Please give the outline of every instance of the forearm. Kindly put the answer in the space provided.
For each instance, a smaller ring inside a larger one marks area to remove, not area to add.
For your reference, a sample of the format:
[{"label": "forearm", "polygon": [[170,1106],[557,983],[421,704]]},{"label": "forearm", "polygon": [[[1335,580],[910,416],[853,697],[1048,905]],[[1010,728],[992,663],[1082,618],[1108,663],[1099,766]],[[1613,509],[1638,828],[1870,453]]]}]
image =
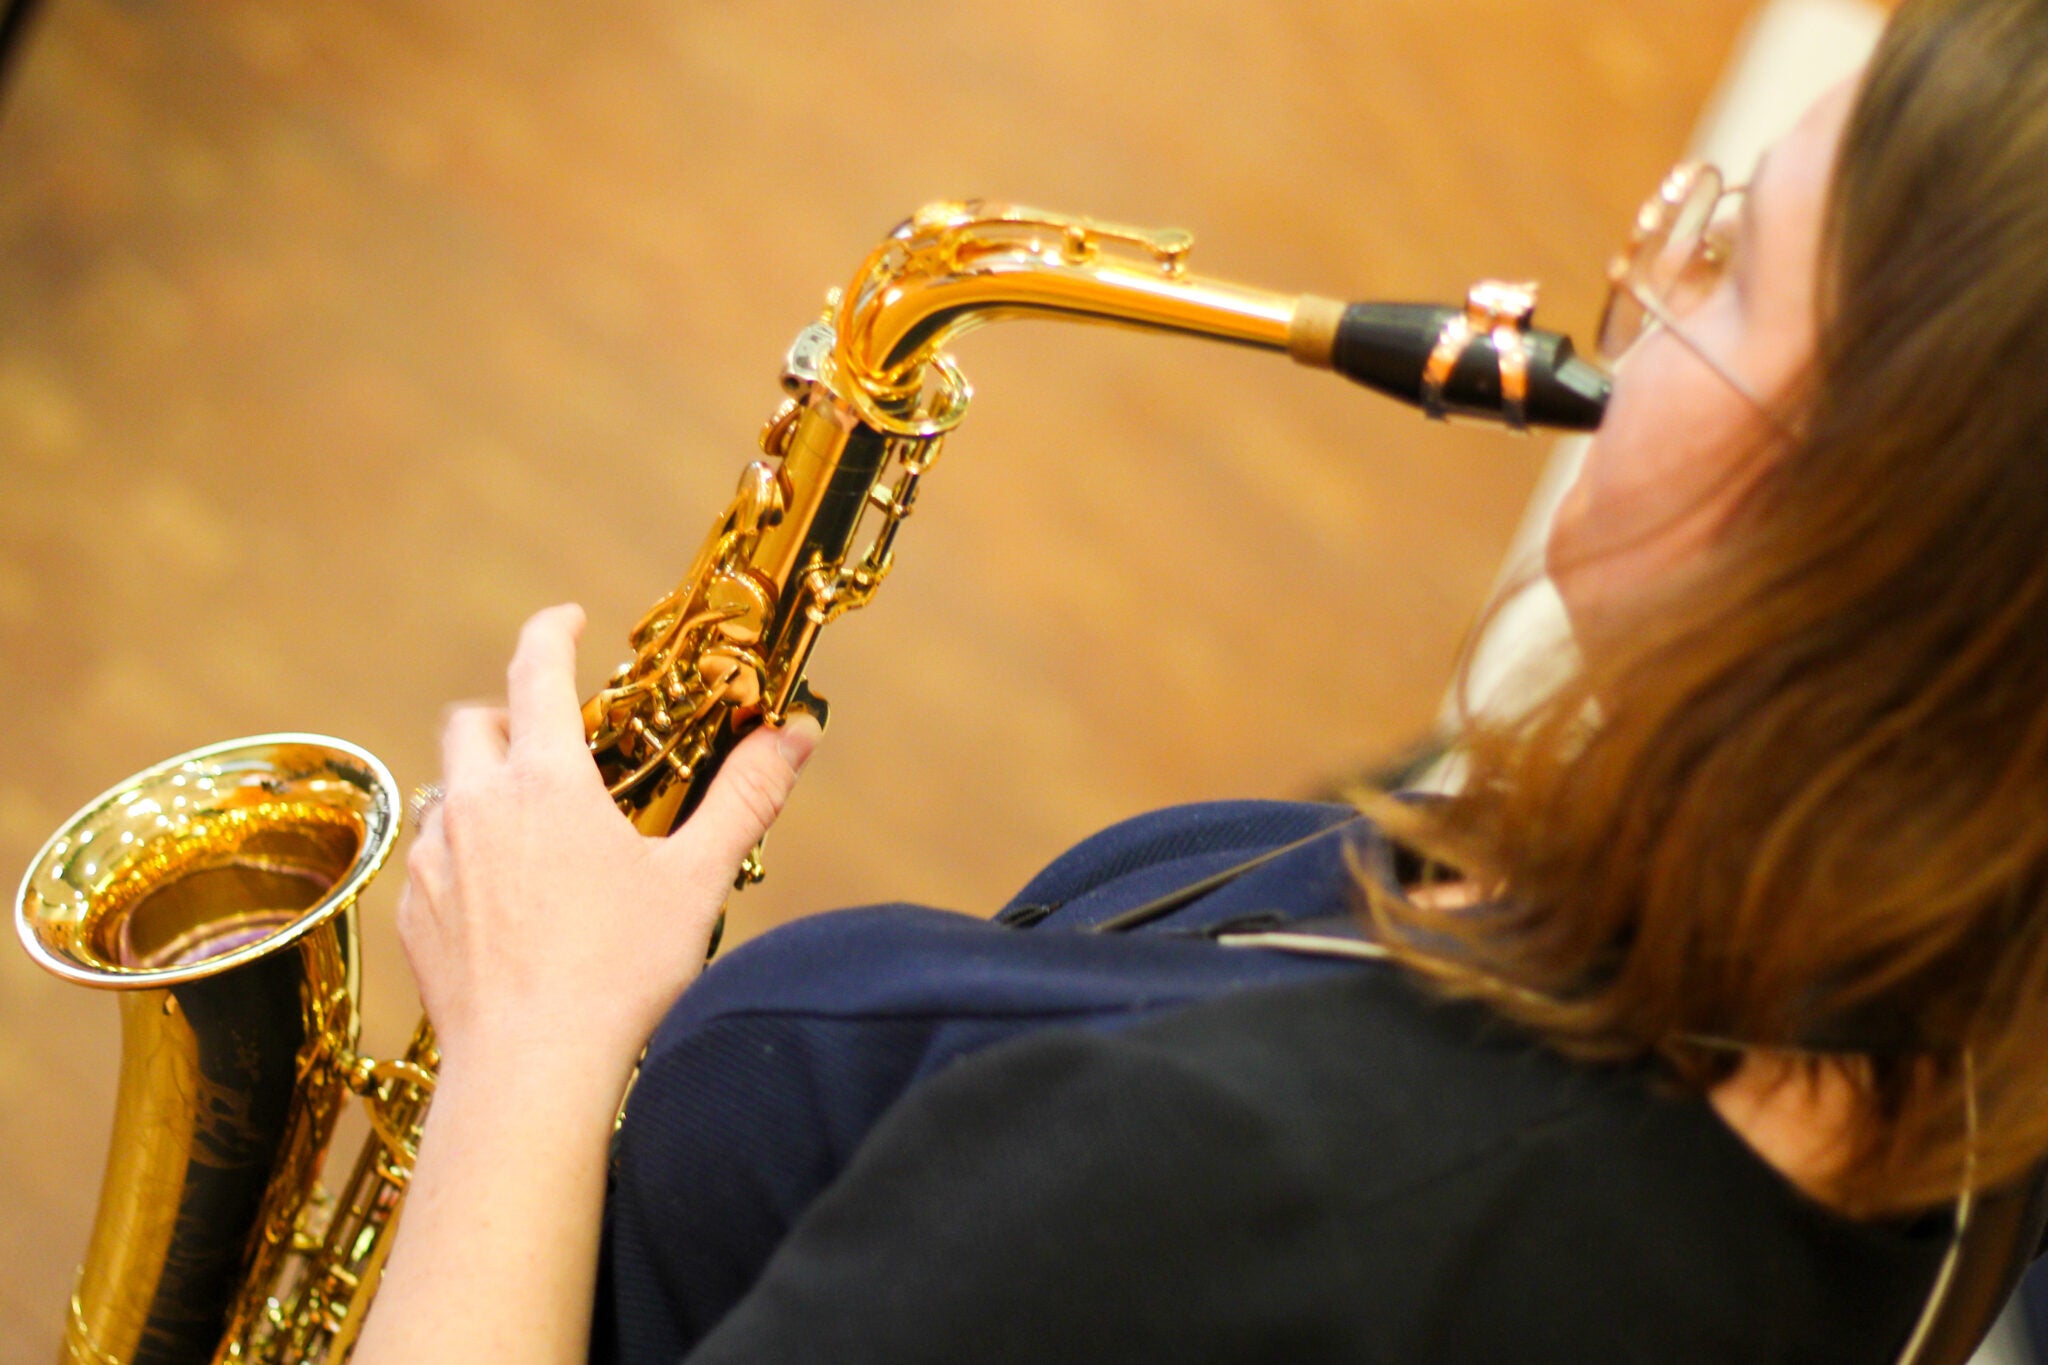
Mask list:
[{"label": "forearm", "polygon": [[624,1072],[565,1054],[555,1057],[511,1054],[443,1068],[386,1274],[353,1360],[359,1365],[410,1365],[414,1362],[490,1361],[495,1365],[584,1361],[587,1352],[609,1141]]}]

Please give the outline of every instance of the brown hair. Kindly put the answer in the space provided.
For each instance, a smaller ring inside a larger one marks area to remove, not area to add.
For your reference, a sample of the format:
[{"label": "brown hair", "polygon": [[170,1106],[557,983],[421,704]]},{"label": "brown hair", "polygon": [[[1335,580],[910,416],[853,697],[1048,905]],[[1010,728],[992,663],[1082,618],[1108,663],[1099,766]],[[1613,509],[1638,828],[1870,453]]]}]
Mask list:
[{"label": "brown hair", "polygon": [[1447,916],[1371,895],[1373,918],[1409,964],[1452,994],[1481,998],[1575,1057],[1658,1061],[1684,1085],[1702,1090],[1731,1073],[1740,1056],[1705,1040],[1850,1053],[1862,1123],[1836,1196],[1854,1213],[1924,1209],[1955,1196],[1966,1152],[1962,1055],[1975,1059],[1980,1184],[2006,1181],[2048,1153],[2048,0],[1910,0],[1896,13],[1867,72],[1840,149],[1824,232],[1817,350],[1792,402],[1794,435],[1764,453],[1713,549],[1545,702],[1520,720],[1471,723],[1467,788],[1441,809],[1372,808],[1397,834],[1502,894],[1499,911]]}]

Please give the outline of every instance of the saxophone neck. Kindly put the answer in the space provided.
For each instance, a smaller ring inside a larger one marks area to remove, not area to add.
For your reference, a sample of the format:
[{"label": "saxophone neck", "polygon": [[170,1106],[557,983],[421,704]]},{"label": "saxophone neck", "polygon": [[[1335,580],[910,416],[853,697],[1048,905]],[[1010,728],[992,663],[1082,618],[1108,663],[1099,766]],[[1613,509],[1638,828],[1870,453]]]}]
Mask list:
[{"label": "saxophone neck", "polygon": [[836,307],[834,363],[840,378],[880,402],[900,401],[915,393],[926,371],[955,337],[986,322],[1038,316],[1171,332],[1286,351],[1299,300],[1294,296],[1193,276],[1185,268],[1193,237],[1183,231],[1139,229],[986,201],[928,203],[900,225],[867,259]]}]

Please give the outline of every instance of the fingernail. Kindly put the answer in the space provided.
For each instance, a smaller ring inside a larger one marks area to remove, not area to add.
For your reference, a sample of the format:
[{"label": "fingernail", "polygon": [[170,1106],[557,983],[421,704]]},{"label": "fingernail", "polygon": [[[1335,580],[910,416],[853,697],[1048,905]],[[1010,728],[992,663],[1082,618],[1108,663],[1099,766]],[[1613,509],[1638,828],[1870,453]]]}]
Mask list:
[{"label": "fingernail", "polygon": [[799,715],[779,730],[777,743],[779,756],[795,771],[801,771],[814,751],[820,732],[816,722],[807,716]]}]

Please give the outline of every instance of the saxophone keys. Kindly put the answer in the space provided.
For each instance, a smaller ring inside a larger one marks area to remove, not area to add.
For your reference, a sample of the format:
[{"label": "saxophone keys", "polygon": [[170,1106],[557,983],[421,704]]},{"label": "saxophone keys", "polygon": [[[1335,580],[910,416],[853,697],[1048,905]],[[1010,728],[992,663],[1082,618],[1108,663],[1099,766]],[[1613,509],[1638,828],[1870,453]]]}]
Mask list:
[{"label": "saxophone keys", "polygon": [[759,439],[760,450],[771,458],[780,459],[786,456],[802,406],[794,397],[784,399],[762,429]]},{"label": "saxophone keys", "polygon": [[793,685],[786,684],[776,697],[763,711],[763,720],[768,724],[778,726],[783,725],[791,714],[808,714],[823,730],[828,724],[830,707],[826,699],[812,692],[806,680],[798,676]]},{"label": "saxophone keys", "polygon": [[765,866],[763,860],[763,849],[764,839],[753,846],[742,859],[734,883],[734,890],[743,890],[762,881],[765,877]]},{"label": "saxophone keys", "polygon": [[785,392],[794,399],[822,380],[830,364],[836,338],[833,328],[825,321],[808,324],[793,341],[785,357],[780,383]]},{"label": "saxophone keys", "polygon": [[892,516],[902,515],[895,511],[898,504],[894,492],[889,486],[879,483],[870,487],[865,498],[871,507],[885,515]]}]

